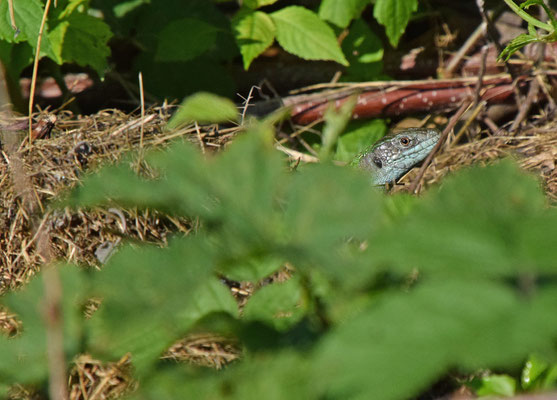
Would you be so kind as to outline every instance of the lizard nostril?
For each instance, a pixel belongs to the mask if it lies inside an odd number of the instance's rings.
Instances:
[[[378,168],[382,168],[382,163],[381,159],[380,159],[376,157],[372,160],[373,162]]]
[[[408,146],[410,143],[410,139],[408,137],[404,136],[405,137],[400,138],[400,143],[404,146]]]

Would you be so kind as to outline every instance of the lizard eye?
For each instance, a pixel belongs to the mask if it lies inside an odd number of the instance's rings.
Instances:
[[[405,136],[403,136],[400,140],[401,145],[406,146],[408,146],[410,143],[410,138],[409,138]]]
[[[372,160],[373,162],[378,168],[382,168],[382,163],[381,159],[380,159],[376,157]]]

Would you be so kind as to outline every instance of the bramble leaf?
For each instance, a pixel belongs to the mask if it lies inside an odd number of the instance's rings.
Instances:
[[[389,293],[356,317],[342,324],[321,342],[312,363],[314,375],[310,380],[318,387],[328,388],[324,397],[390,400],[412,397],[432,383],[448,369],[457,365],[467,371],[488,366],[496,367],[517,365],[525,353],[534,349],[550,349],[557,330],[557,320],[545,312],[551,323],[546,323],[541,315],[533,315],[531,311],[535,306],[520,298],[509,288],[502,284],[449,279],[420,284],[408,293]],[[557,301],[553,290],[552,301]]]
[[[56,55],[55,61],[59,64],[74,62],[82,66],[91,66],[102,78],[107,68],[107,59],[110,55],[110,49],[107,44],[112,35],[109,27],[101,19],[77,12],[74,12],[57,23],[48,35],[52,44],[53,50]]]
[[[378,22],[385,26],[385,31],[393,48],[397,46],[400,38],[404,32],[411,16],[412,12],[416,11],[418,4],[417,0],[377,0],[374,7],[374,16]]]
[[[297,6],[289,6],[275,12],[270,15],[276,27],[276,37],[278,42],[285,50],[306,60],[332,60],[346,66],[348,62],[342,52],[332,29],[313,12],[305,8]]]
[[[273,4],[277,2],[279,0],[243,0],[243,5],[249,8],[254,9]]]
[[[362,11],[367,5],[371,4],[371,0],[323,0],[320,5],[318,14],[321,19],[326,20],[342,28],[346,28],[354,18],[358,18]]]
[[[92,350],[99,353],[108,359],[118,358],[127,352],[134,354],[134,364],[140,373],[144,372],[161,357],[162,352],[183,334],[191,325],[191,321],[188,317],[183,325],[176,316],[180,311],[193,306],[193,297],[183,295],[194,291],[207,283],[214,269],[215,252],[202,235],[191,238],[175,239],[164,249],[152,246],[135,249],[131,246],[126,247],[111,257],[101,273],[94,274],[94,295],[102,299],[102,303],[87,325],[91,330],[90,346]],[[126,282],[125,289],[121,288],[122,282]]]
[[[510,397],[515,395],[516,387],[516,383],[515,379],[508,375],[499,375],[493,374],[487,376],[474,379],[469,385],[475,392],[479,396],[493,396]]]
[[[380,38],[370,29],[365,21],[361,19],[356,19],[349,28],[349,32],[342,42],[342,48],[350,64],[346,71],[346,76],[342,76],[344,81],[354,81],[377,80],[382,72],[383,44]]]
[[[155,56],[156,61],[170,62],[175,61],[187,61],[195,58],[206,52],[215,45],[218,31],[216,27],[202,20],[193,18],[183,18],[171,22],[165,26],[159,34],[157,48]]]
[[[185,99],[180,106],[176,113],[169,122],[167,126],[168,129],[174,129],[179,126],[196,121],[200,123],[212,123],[236,121],[238,118],[238,112],[236,107],[232,101],[228,99],[209,93],[199,92]]]
[[[255,11],[256,12],[241,13],[233,20],[233,24],[236,40],[243,58],[244,65],[244,69],[248,69],[252,61],[269,47],[273,43],[275,36],[275,27],[273,22],[269,15],[263,12]]]
[[[44,9],[42,3],[37,0],[22,0],[13,2],[15,22],[19,31],[17,36],[11,25],[10,16],[7,0],[0,2],[0,40],[4,40],[11,43],[16,43],[26,41],[35,50],[37,45],[38,35]],[[50,40],[47,35],[43,35],[41,43],[41,47],[40,56],[47,56],[52,59],[56,59]],[[45,28],[45,32],[48,32],[48,23]]]
[[[0,374],[4,383],[39,383],[47,378],[49,370],[47,355],[47,333],[45,317],[45,310],[40,306],[44,304],[44,283],[40,276],[36,276],[26,287],[18,291],[0,297],[0,302],[19,317],[22,323],[23,332],[12,338],[8,338],[0,334]],[[64,346],[63,350],[66,362],[70,361],[79,351],[82,339],[84,320],[82,308],[88,298],[89,290],[84,272],[75,266],[68,265],[60,267],[51,266],[50,268],[58,268],[61,284],[61,290],[62,300],[60,314],[62,318],[62,325],[64,341]]]
[[[375,142],[385,135],[387,128],[384,120],[376,119],[375,120],[362,122],[354,121],[348,125],[348,127],[345,133],[339,137],[337,144],[335,159],[341,161],[350,162],[356,156],[369,147]]]

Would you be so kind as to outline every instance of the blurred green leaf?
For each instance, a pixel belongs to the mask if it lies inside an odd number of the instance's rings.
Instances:
[[[527,361],[522,371],[521,378],[521,384],[522,388],[527,389],[534,387],[540,377],[547,369],[549,365],[546,361],[535,355],[531,355]]]
[[[247,70],[253,60],[262,53],[273,43],[275,36],[275,27],[273,22],[269,15],[260,11],[240,13],[232,20],[235,33],[236,40],[243,58],[244,69]]]
[[[141,51],[134,61],[134,69],[136,73],[142,72],[146,92],[163,99],[180,99],[199,91],[210,92],[225,96],[234,96],[237,91],[231,73],[224,65],[239,55],[230,24],[230,18],[224,15],[213,1],[199,0],[163,0],[155,3],[151,1],[140,5],[121,19],[113,18],[116,32],[122,32],[136,42]],[[214,44],[200,55],[187,61],[158,61],[156,56],[160,42],[161,33],[166,27],[184,19],[194,19],[212,26],[216,32]],[[187,37],[179,36],[168,39],[174,42],[174,46],[183,46],[188,49],[197,49],[207,43],[194,43]],[[108,5],[102,9],[108,16],[119,3],[115,0],[102,0]],[[178,54],[182,54],[182,50],[177,48]]]
[[[479,278],[513,276],[523,273],[557,273],[551,263],[551,239],[557,236],[556,211],[544,209],[544,196],[536,179],[518,170],[515,164],[507,160],[489,168],[471,168],[445,180],[443,186],[429,191],[409,215],[399,223],[384,230],[371,242],[369,251],[376,263],[385,263],[392,270],[408,271],[416,266],[425,273],[446,274],[460,274]]]
[[[185,99],[176,113],[169,122],[167,126],[168,129],[174,129],[182,125],[196,121],[200,123],[209,123],[230,122],[237,121],[238,117],[238,112],[236,107],[232,101],[209,93],[200,92]]]
[[[117,166],[106,167],[94,174],[86,176],[83,181],[84,185],[73,190],[69,196],[56,205],[61,207],[65,206],[76,207],[90,207],[96,205],[108,205],[114,202],[124,206],[129,206],[133,205],[141,208],[152,207],[164,210],[171,211],[168,207],[172,207],[175,213],[181,211],[179,199],[172,200],[173,193],[158,181],[148,181],[140,179],[130,166],[123,163]],[[191,155],[200,157],[189,145],[184,147],[186,160],[195,161],[188,157],[187,149],[191,151]]]
[[[206,283],[213,272],[215,259],[214,252],[202,235],[173,240],[167,248],[161,249],[153,246],[136,249],[131,246],[126,247],[111,257],[101,273],[95,274],[94,288],[96,296],[102,299],[102,304],[88,323],[92,332],[90,346],[108,359],[117,359],[127,352],[131,352],[137,369],[141,375],[156,361],[167,347],[189,328],[189,322],[184,326],[177,320],[176,313],[192,304],[192,298],[183,294],[194,291]]]
[[[244,0],[242,4],[247,7],[254,9],[273,4],[277,2],[277,0]]]
[[[205,159],[190,143],[175,143],[163,152],[148,154],[145,159],[160,176],[154,180],[138,178],[128,165],[108,168],[96,178],[90,176],[71,201],[90,206],[109,197],[118,205],[148,207],[199,218],[199,232],[185,238],[176,238],[167,249],[127,247],[114,256],[94,281],[104,302],[91,321],[90,351],[110,360],[130,350],[142,381],[139,397],[192,396],[198,398],[260,398],[263,391],[289,381],[289,385],[273,391],[274,397],[395,399],[416,396],[453,368],[470,372],[481,368],[515,368],[531,353],[550,354],[557,336],[557,292],[553,245],[557,232],[557,210],[549,208],[539,182],[508,160],[485,168],[476,167],[461,171],[419,198],[398,195],[389,197],[369,185],[369,177],[360,171],[327,164],[305,165],[290,173],[282,156],[273,147],[273,128],[256,122],[221,153]],[[234,333],[245,347],[245,358],[221,374],[206,374],[184,369],[190,378],[176,382],[175,371],[169,366],[161,373],[158,357],[168,345],[191,329]],[[230,292],[215,276],[256,281],[272,273],[286,262],[295,267],[293,278],[284,284],[271,284],[255,292],[239,316]]]
[[[114,5],[114,9],[113,10],[116,17],[121,18],[125,16],[126,14],[130,13],[139,7],[145,4],[149,4],[151,2],[148,0],[131,0],[127,1],[123,1],[118,3]]]
[[[359,154],[385,135],[387,128],[384,120],[377,119],[370,121],[354,121],[350,122],[344,134],[338,138],[335,159],[341,161],[350,162]]]
[[[331,60],[347,66],[348,62],[342,52],[332,29],[313,12],[305,8],[297,6],[290,6],[281,9],[271,14],[270,15],[276,27],[276,38],[280,45],[287,51],[297,56],[307,60]]]
[[[232,262],[228,265],[222,266],[220,272],[232,280],[256,282],[261,279],[269,276],[279,269],[285,263],[278,255],[259,254],[257,255],[242,257],[241,261],[237,262]]]
[[[32,63],[33,59],[33,51],[31,45],[24,42],[15,44],[0,40],[0,60],[2,60],[3,66],[8,74],[18,79],[23,69]]]
[[[287,199],[288,208],[285,213],[285,223],[290,229],[290,261],[297,266],[314,265],[326,272],[330,277],[337,276],[348,282],[359,275],[359,271],[355,270],[347,277],[346,266],[350,265],[353,255],[350,247],[346,245],[346,240],[351,238],[356,240],[372,236],[380,230],[381,224],[378,217],[382,206],[381,194],[370,186],[368,177],[346,168],[341,168],[330,165],[310,166],[292,177]]]
[[[210,277],[205,284],[199,286],[192,295],[189,296],[189,304],[177,312],[177,317],[180,322],[180,326],[184,329],[187,329],[209,314],[222,312],[227,313],[234,317],[238,317],[238,305],[227,286],[219,279],[215,277]]]
[[[536,354],[532,354],[526,362],[521,375],[521,385],[523,389],[531,392],[539,390],[551,390],[557,386],[557,363],[550,364],[547,357],[542,357]]]
[[[307,310],[307,304],[304,304],[303,299],[304,290],[299,280],[296,276],[284,283],[275,283],[259,289],[251,296],[244,309],[244,318],[251,320],[256,320],[264,322],[270,325],[279,331],[289,329],[303,317]]]
[[[183,18],[171,22],[165,26],[159,34],[159,40],[155,56],[155,60],[164,62],[179,61],[187,61],[197,57],[212,48],[215,44],[217,36],[217,28],[214,26],[202,20],[191,18]]]
[[[384,206],[385,204],[385,215],[386,219],[395,223],[400,219],[402,219],[410,214],[418,202],[417,197],[408,193],[400,192],[392,195],[385,199]]]
[[[409,21],[411,14],[417,10],[418,2],[417,0],[377,0],[375,4],[373,14],[378,22],[385,26],[385,31],[393,48],[397,46],[400,38],[404,32]]]
[[[515,394],[516,386],[516,381],[510,375],[498,375],[494,374],[474,379],[470,384],[478,396],[497,396],[510,397]]]
[[[367,5],[371,4],[370,0],[323,0],[320,5],[318,14],[320,18],[328,21],[342,28],[346,28],[354,18],[358,18],[362,11]]]
[[[380,76],[383,66],[382,62],[384,50],[382,41],[368,26],[366,22],[362,19],[357,19],[350,26],[348,35],[344,39],[342,43],[342,51],[347,55],[347,59],[350,64],[347,68],[345,76],[343,76],[343,81],[354,81],[377,80]]]
[[[551,318],[551,329],[545,329],[545,321],[532,315],[530,305],[502,284],[452,279],[446,279],[420,284],[408,293],[387,293],[373,305],[356,317],[339,326],[321,342],[311,365],[314,372],[312,383],[318,387],[322,387],[327,396],[338,398],[371,398],[381,400],[407,398],[417,394],[441,376],[448,368],[456,366],[469,370],[487,366],[496,367],[517,365],[526,351],[550,349],[557,327],[557,322],[549,309],[545,309],[545,318]]]
[[[352,95],[338,110],[331,101],[324,115],[325,123],[322,134],[322,145],[320,151],[320,159],[324,161],[329,159],[340,135],[344,130],[352,115],[353,110],[357,100],[357,95]]]
[[[555,363],[551,366],[550,366],[545,374],[545,378],[543,380],[541,387],[545,390],[551,390],[556,388],[557,386],[557,363]]]
[[[154,374],[147,379],[130,398],[151,400],[166,398],[173,398],[185,396],[197,399],[226,399],[249,400],[265,399],[276,400],[298,398],[308,399],[315,398],[312,394],[316,389],[307,378],[308,362],[301,354],[289,350],[266,355],[246,356],[245,362],[233,364],[218,374],[213,371],[200,371],[184,365],[179,365],[162,370],[158,374]]]
[[[49,371],[47,356],[47,341],[44,310],[44,283],[40,276],[36,276],[26,287],[19,291],[7,294],[0,298],[1,304],[17,315],[23,326],[23,332],[12,339],[0,334],[0,373],[3,383],[19,384],[28,383],[41,383],[47,379]],[[84,318],[82,308],[87,298],[89,289],[86,283],[84,273],[76,266],[67,266],[57,267],[60,275],[62,294],[62,301],[60,313],[62,318],[64,341],[64,354],[67,363],[78,353],[82,339]]]
[[[49,38],[52,44],[53,51],[56,55],[55,61],[59,64],[74,62],[82,66],[90,66],[103,78],[107,68],[107,59],[110,55],[110,49],[107,44],[112,35],[111,31],[107,24],[98,18],[78,12],[74,12],[61,20],[57,21],[57,25],[49,32]]]
[[[142,72],[145,91],[161,98],[174,99],[180,100],[191,94],[199,92],[210,92],[221,96],[232,97],[237,93],[236,85],[230,72],[222,63],[222,61],[211,54],[205,53],[189,61],[175,62],[159,62],[155,60],[154,49],[152,53],[143,52],[138,55],[136,65],[137,73]],[[236,49],[235,43],[228,48]],[[181,79],[190,76],[196,79]]]

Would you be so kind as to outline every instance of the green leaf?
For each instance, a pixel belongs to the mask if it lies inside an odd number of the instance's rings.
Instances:
[[[341,161],[348,162],[352,161],[355,157],[385,135],[387,128],[384,120],[376,119],[371,121],[352,121],[348,126],[343,135],[338,139],[335,159]]]
[[[499,396],[510,397],[514,395],[516,390],[516,383],[515,379],[508,375],[498,375],[495,374],[474,379],[470,384],[478,396]]]
[[[320,5],[318,14],[321,19],[326,20],[342,28],[346,28],[354,18],[358,18],[363,10],[367,5],[371,4],[370,0],[323,0]]]
[[[536,384],[539,384],[539,380],[543,373],[548,369],[549,363],[540,357],[536,355],[531,355],[527,361],[522,371],[521,378],[521,385],[523,389],[527,389],[534,388]]]
[[[230,18],[221,12],[214,1],[198,0],[168,0],[156,5],[150,0],[138,5],[134,11],[129,13],[122,19],[116,18],[112,11],[120,2],[111,0],[103,10],[108,21],[109,15],[111,22],[117,27],[119,32],[131,32],[131,36],[142,50],[134,60],[134,71],[142,72],[145,91],[159,98],[180,99],[198,91],[204,91],[231,97],[238,92],[230,69],[225,67],[234,59],[240,55],[230,25]],[[156,55],[160,40],[161,32],[170,24],[179,19],[193,19],[205,22],[216,29],[216,39],[212,47],[197,57],[186,61],[158,61]],[[179,36],[174,39],[174,46],[197,46],[186,37]],[[192,77],[192,79],[183,79],[179,77]]]
[[[238,281],[245,281],[256,282],[269,276],[279,269],[284,263],[285,260],[276,255],[265,255],[259,255],[242,257],[241,261],[232,263],[221,268],[220,272],[230,279]]]
[[[44,9],[42,3],[37,0],[22,0],[13,2],[15,22],[20,33],[16,36],[12,28],[9,14],[8,3],[7,1],[0,2],[0,40],[4,40],[11,43],[26,42],[35,50],[37,45],[38,35]],[[49,38],[47,34],[43,34],[40,55],[56,60],[56,56],[54,52]],[[49,33],[47,24],[45,27],[45,33]]]
[[[520,4],[519,7],[522,9],[526,9],[533,5],[537,5],[541,6],[544,5],[543,0],[527,0]]]
[[[286,199],[288,206],[285,213],[285,226],[289,228],[289,241],[290,245],[289,260],[298,268],[317,267],[331,279],[338,279],[344,284],[349,285],[360,281],[360,274],[374,273],[366,266],[359,269],[354,265],[350,274],[346,274],[346,266],[354,264],[352,249],[346,242],[349,237],[354,241],[372,236],[380,228],[379,215],[382,205],[381,194],[370,186],[368,177],[353,170],[324,164],[319,166],[309,166],[293,176],[289,186]]]
[[[118,18],[122,18],[133,11],[145,4],[149,4],[151,2],[148,0],[130,0],[128,1],[124,1],[114,5],[113,12],[114,10],[114,15]]]
[[[213,270],[214,264],[214,252],[202,234],[191,238],[176,239],[163,249],[153,246],[136,249],[130,246],[123,249],[109,259],[102,272],[95,274],[95,282],[94,289],[96,297],[102,298],[102,304],[90,320],[91,336],[90,347],[108,359],[117,359],[127,352],[133,353],[134,363],[140,374],[145,373],[152,364],[156,362],[164,350],[187,330],[192,323],[187,317],[183,326],[175,316],[182,308],[193,307],[192,297],[187,294],[206,284]],[[125,290],[121,286],[126,281]]]
[[[189,303],[181,310],[177,314],[177,320],[182,328],[186,330],[203,318],[209,314],[223,312],[229,314],[234,317],[238,318],[238,305],[227,286],[221,282],[219,278],[210,277],[206,283],[198,287],[196,291],[188,296]]]
[[[347,66],[348,62],[342,52],[332,29],[315,14],[309,10],[305,8],[297,6],[289,6],[275,12],[270,15],[274,22],[277,30],[276,36],[279,43],[285,50],[306,60],[331,60]]]
[[[58,1],[57,5],[55,9],[48,17],[53,17],[60,19],[67,17],[76,11],[79,12],[77,9],[81,6],[87,7],[87,0],[65,0],[61,1]]]
[[[541,386],[544,390],[547,389],[547,390],[554,389],[557,385],[557,364],[553,364],[553,365],[549,367],[542,382]]]
[[[256,320],[264,322],[268,324],[279,331],[289,329],[303,317],[307,310],[307,304],[303,304],[303,298],[304,290],[299,280],[295,276],[286,282],[282,283],[273,283],[257,290],[249,299],[244,309],[243,316],[249,320]]]
[[[322,144],[319,155],[321,160],[326,160],[330,158],[334,147],[336,147],[337,140],[351,118],[353,110],[357,100],[357,95],[353,95],[337,110],[331,101],[324,115],[325,123],[322,134]]]
[[[24,288],[20,291],[8,294],[0,298],[2,304],[12,312],[16,313],[23,325],[23,333],[11,339],[0,334],[0,375],[5,383],[19,384],[28,383],[43,383],[47,379],[49,371],[47,356],[47,342],[44,309],[40,306],[44,305],[44,283],[39,274]],[[67,363],[74,358],[80,350],[81,337],[84,317],[81,311],[88,295],[84,272],[74,266],[63,266],[58,268],[61,282],[62,300],[60,315],[62,319],[64,342],[64,355]]]
[[[15,77],[18,82],[20,75],[24,68],[31,64],[34,56],[32,48],[29,44],[24,42],[15,44],[16,43],[10,43],[0,40],[0,60],[2,60],[3,66],[11,76]]]
[[[519,5],[521,9],[526,9],[530,7],[532,5],[537,5],[542,7],[549,18],[552,26],[555,27],[557,20],[556,20],[552,10],[545,4],[543,0],[528,0]]]
[[[84,185],[73,190],[68,197],[57,204],[58,207],[70,206],[75,208],[79,206],[86,207],[98,205],[108,205],[114,202],[124,206],[132,206],[145,208],[151,207],[169,211],[165,206],[173,206],[173,212],[179,212],[180,201],[172,202],[174,193],[158,181],[147,181],[139,179],[136,173],[126,163],[121,165],[105,167],[96,173],[86,176],[83,181]],[[192,160],[200,155],[189,146],[184,146],[185,159]],[[187,157],[189,151],[192,157]]]
[[[242,4],[246,7],[253,9],[259,8],[264,6],[273,4],[277,2],[279,0],[244,0]]]
[[[232,75],[215,57],[205,53],[194,59],[184,62],[156,62],[154,53],[139,53],[137,68],[142,72],[145,91],[161,98],[176,99],[182,99],[187,96],[200,91],[209,92],[222,96],[232,97],[237,93]],[[192,76],[196,79],[170,79],[167,77],[181,77],[183,76]],[[232,48],[236,48],[235,42]]]
[[[233,21],[233,25],[235,33],[236,40],[243,58],[244,65],[244,69],[248,69],[252,61],[269,47],[273,43],[275,35],[275,27],[271,18],[265,12],[256,11],[247,13],[239,13]]]
[[[52,44],[53,50],[56,55],[55,61],[59,64],[74,62],[82,66],[91,66],[102,78],[107,68],[107,59],[110,55],[110,49],[107,44],[112,35],[109,27],[101,20],[86,14],[75,12],[63,19],[49,32],[49,37]]]
[[[191,18],[184,18],[182,19],[174,20],[164,27],[160,33],[155,58],[158,61],[168,62],[177,61],[187,61],[197,57],[206,52],[215,45],[217,37],[217,28],[214,26],[202,20]]]
[[[342,47],[344,54],[346,54],[350,65],[346,70],[346,75],[342,79],[347,81],[360,80],[374,80],[378,78],[382,70],[383,46],[381,39],[370,30],[366,22],[361,19],[357,19],[351,26],[348,34],[342,43]]]
[[[533,36],[529,34],[521,34],[509,42],[507,46],[506,46],[498,57],[499,60],[507,61],[510,57],[513,54],[528,44],[540,41],[537,36]]]
[[[168,129],[174,129],[180,126],[196,121],[199,123],[214,123],[238,121],[238,112],[236,107],[233,102],[229,100],[210,93],[203,92],[199,92],[185,99],[180,106],[176,113],[169,122],[167,126]]]
[[[446,279],[420,284],[409,293],[387,293],[374,304],[351,320],[342,324],[321,342],[311,363],[314,373],[312,383],[318,387],[328,388],[325,397],[387,400],[413,397],[444,374],[448,368],[457,366],[467,370],[490,367],[497,368],[516,365],[526,352],[538,349],[550,349],[557,330],[555,318],[551,316],[552,310],[545,309],[545,318],[552,318],[552,327],[548,329],[541,314],[533,315],[528,301],[521,299],[510,289],[499,283],[469,282],[465,280]]]
[[[374,7],[374,16],[378,22],[385,26],[385,30],[388,38],[393,47],[397,46],[400,38],[404,32],[410,18],[411,14],[417,10],[418,3],[417,0],[377,0]]]
[[[542,273],[557,274],[550,260],[552,256],[550,241],[557,235],[557,211],[544,209],[544,196],[537,180],[521,171],[511,161],[507,160],[486,168],[471,168],[445,180],[442,187],[429,191],[408,217],[397,224],[383,230],[381,235],[370,241],[369,253],[374,263],[382,264],[390,269],[408,273],[415,267],[423,272],[443,275],[447,273],[478,277],[517,277],[521,274]]]
[[[308,379],[308,360],[303,355],[293,351],[284,350],[275,352],[271,354],[263,354],[254,356],[246,355],[243,361],[235,363],[222,371],[211,371],[195,369],[190,366],[180,364],[168,368],[160,369],[157,373],[147,377],[132,395],[133,399],[149,400],[173,398],[179,397],[183,398],[237,400],[247,400],[266,399],[270,400],[293,399],[315,399],[314,393],[316,389]]]
[[[407,193],[402,192],[398,192],[388,197],[384,202],[385,206],[385,216],[391,221],[396,223],[399,219],[409,215],[417,204],[416,197]]]
[[[219,199],[210,218],[220,226],[218,243],[224,256],[228,259],[228,264],[219,270],[228,277],[235,269],[239,273],[253,273],[253,278],[267,276],[272,268],[279,269],[283,256],[286,226],[281,220],[277,200],[284,188],[286,177],[282,157],[272,146],[273,130],[266,126],[259,126],[235,140],[221,157],[216,158],[210,168],[212,191],[215,198]],[[253,269],[245,265],[253,263]]]

